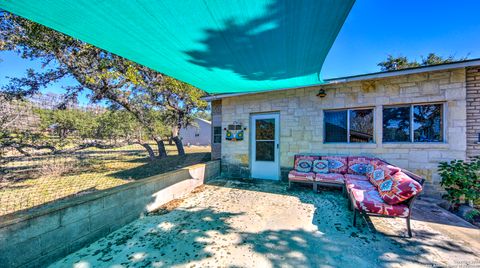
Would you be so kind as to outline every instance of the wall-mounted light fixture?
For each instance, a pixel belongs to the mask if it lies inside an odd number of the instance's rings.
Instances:
[[[315,96],[322,98],[326,97],[326,93],[325,89],[321,88],[320,89],[317,95]]]

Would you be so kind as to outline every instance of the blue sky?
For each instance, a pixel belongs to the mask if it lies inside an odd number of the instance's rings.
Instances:
[[[480,58],[480,0],[439,0],[435,1],[429,0],[357,0],[335,42],[323,66],[322,77],[329,78],[373,72],[380,70],[376,64],[386,58],[388,54],[401,55],[420,60],[421,55],[426,55],[431,52],[446,56],[451,55],[458,57]]]
[[[400,55],[419,60],[421,55],[426,55],[431,52],[446,56],[451,55],[458,57],[480,58],[480,17],[477,12],[480,8],[480,1],[470,0],[446,1],[440,0],[436,1],[426,0],[422,1],[404,0],[399,1],[381,0],[357,0],[326,60],[323,67],[322,78],[331,78],[379,71],[377,63],[386,58],[388,54]],[[22,76],[27,68],[41,68],[39,63],[21,59],[11,52],[0,52],[0,58],[4,61],[0,62],[0,86],[7,82],[6,76]],[[51,86],[46,91],[58,93],[62,92],[61,86],[76,83],[70,79],[65,79],[59,83]],[[81,103],[86,104],[87,100],[85,96],[80,97]]]

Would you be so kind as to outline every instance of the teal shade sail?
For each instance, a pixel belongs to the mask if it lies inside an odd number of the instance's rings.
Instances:
[[[307,86],[321,83],[320,72],[323,63],[355,0],[89,0],[2,0],[0,4],[0,8],[41,24],[116,54],[193,85],[210,93],[260,91]]]

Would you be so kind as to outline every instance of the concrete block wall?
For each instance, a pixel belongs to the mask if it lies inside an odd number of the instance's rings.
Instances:
[[[280,112],[280,164],[283,176],[293,166],[293,156],[297,153],[311,152],[335,155],[370,155],[383,158],[392,163],[426,177],[428,184],[425,191],[431,194],[441,193],[440,178],[437,172],[438,162],[466,158],[466,129],[467,125],[466,100],[466,70],[461,68],[450,70],[420,73],[373,80],[333,84],[323,86],[327,94],[325,98],[316,97],[319,87],[312,87],[275,91],[222,98],[222,127],[236,121],[250,127],[250,116],[255,113],[270,112]],[[446,142],[442,143],[382,143],[382,110],[384,105],[427,103],[440,102],[445,104],[446,112],[445,128]],[[323,143],[324,138],[323,111],[327,109],[357,108],[370,107],[374,108],[375,143],[366,144],[344,143],[327,144]],[[222,175],[226,177],[249,177],[249,152],[250,138],[249,127],[243,141],[229,142],[222,139]]]
[[[466,69],[466,76],[467,103],[467,157],[480,156],[480,143],[479,139],[480,131],[480,67]]]
[[[138,218],[146,212],[154,210],[169,201],[189,193],[196,187],[202,185],[206,180],[220,176],[220,161],[212,161],[204,164],[199,164],[134,182],[107,190],[59,202],[34,210],[30,210],[6,217],[0,218],[0,267],[42,267],[97,240],[118,229]]]

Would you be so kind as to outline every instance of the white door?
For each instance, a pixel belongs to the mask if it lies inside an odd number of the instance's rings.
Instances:
[[[279,116],[278,112],[273,114],[259,114],[251,116],[251,136],[250,140],[251,148],[251,177],[261,179],[280,180],[279,141]]]

